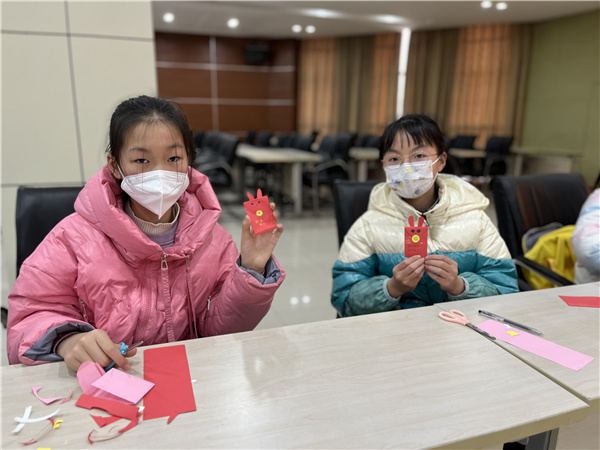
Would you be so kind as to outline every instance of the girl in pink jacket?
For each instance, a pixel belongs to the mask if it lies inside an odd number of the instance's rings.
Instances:
[[[254,235],[248,215],[243,221],[240,253],[227,232],[216,223],[221,209],[207,177],[190,167],[194,153],[191,131],[183,112],[171,102],[141,95],[121,103],[114,112],[110,123],[107,165],[89,180],[75,202],[75,213],[61,221],[23,264],[9,299],[7,347],[9,362],[29,364],[63,360],[75,370],[88,359],[106,367],[112,361],[125,370],[130,368],[117,343],[133,344],[142,341],[146,345],[252,330],[268,311],[275,292],[286,276],[271,253],[283,231],[281,223],[273,232]],[[133,356],[137,350],[132,350],[125,356]]]

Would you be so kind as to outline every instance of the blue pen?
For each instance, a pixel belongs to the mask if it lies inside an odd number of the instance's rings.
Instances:
[[[120,350],[121,354],[125,356],[128,351],[138,347],[143,344],[143,340],[131,346],[128,346],[123,342],[120,343]],[[112,361],[108,366],[103,369],[107,371],[112,368],[115,365],[115,361]]]

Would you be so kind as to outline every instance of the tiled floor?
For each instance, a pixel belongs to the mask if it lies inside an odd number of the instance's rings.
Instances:
[[[338,248],[336,227],[333,209],[329,206],[321,210],[321,215],[315,216],[308,209],[302,217],[294,217],[290,214],[286,214],[279,220],[284,226],[284,232],[276,248],[274,253],[287,275],[286,279],[277,292],[269,312],[256,329],[263,329],[316,321],[335,319],[336,313],[330,302],[331,280],[331,269],[337,257]],[[239,203],[235,202],[233,207],[224,203],[220,223],[233,237],[239,249],[241,225],[245,212]],[[6,331],[3,327],[0,336],[0,345],[2,349],[2,364],[6,364],[6,351],[5,347]],[[495,224],[496,222],[495,209],[491,204],[487,211]]]

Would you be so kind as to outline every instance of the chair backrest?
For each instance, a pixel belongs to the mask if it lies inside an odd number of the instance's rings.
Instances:
[[[349,159],[349,151],[353,144],[356,138],[356,134],[346,133],[339,133],[338,136],[336,150],[335,158],[340,159],[347,162]]]
[[[217,150],[218,146],[219,139],[220,133],[217,131],[208,131],[207,133],[206,131],[204,138],[203,149],[208,148],[212,150]]]
[[[293,141],[297,135],[297,134],[293,132],[291,133],[282,133],[278,136],[277,145],[278,148],[288,148],[292,146]]]
[[[256,138],[256,131],[254,130],[249,130],[245,139],[245,143],[249,144],[250,145],[254,145],[254,142]]]
[[[497,214],[498,226],[500,234],[506,243],[509,251],[514,258],[523,254],[522,239],[524,233],[533,228],[543,226],[553,222],[558,222],[565,226],[575,224],[582,206],[588,195],[586,184],[582,175],[578,173],[560,174],[548,174],[530,175],[515,177],[498,177],[492,180],[491,186]]]
[[[340,132],[339,134],[338,132],[338,136],[344,139],[348,139],[350,143],[350,147],[354,146],[357,140],[358,134],[354,132]]]
[[[59,187],[37,188],[20,186],[17,191],[16,212],[17,267],[17,275],[24,260],[34,251],[44,238],[62,219],[75,212],[74,203],[82,187]]]
[[[219,137],[218,150],[219,158],[227,163],[230,167],[233,166],[234,160],[235,160],[237,147],[240,141],[240,139],[236,136],[224,133],[221,133]]]
[[[514,138],[511,136],[507,136],[503,137],[499,136],[492,136],[488,138],[485,149],[486,157],[497,156],[501,156],[508,155]]]
[[[308,151],[310,151],[316,137],[312,135],[305,135],[299,134],[295,136],[292,142],[291,147],[297,149]]]
[[[338,235],[339,246],[341,246],[346,234],[354,222],[367,210],[371,191],[374,186],[380,182],[375,181],[361,182],[338,180],[333,183],[333,193],[335,208],[335,213]]]
[[[337,150],[338,144],[338,137],[333,135],[325,135],[321,141],[318,148],[317,153],[323,156],[323,160],[326,161],[335,158]]]
[[[195,149],[202,148],[205,134],[203,130],[198,130],[194,132],[193,137],[193,141],[194,147]]]
[[[263,131],[259,132],[256,138],[256,143],[255,145],[259,147],[269,147],[270,145],[270,141],[273,135],[273,133],[269,131]]]
[[[453,148],[469,149],[473,149],[474,147],[474,143],[476,139],[476,136],[470,135],[458,135],[453,139],[451,144]]]

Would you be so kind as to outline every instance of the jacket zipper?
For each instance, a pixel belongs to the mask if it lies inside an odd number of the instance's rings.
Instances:
[[[168,342],[174,342],[175,338],[172,319],[171,303],[170,292],[170,284],[169,279],[167,258],[167,254],[163,254],[161,258],[161,275],[163,287],[163,295],[165,307],[165,314],[166,324],[167,338]]]
[[[82,308],[82,312],[84,320],[89,323],[89,320],[87,315],[86,306],[82,299],[80,299],[80,301]]]

